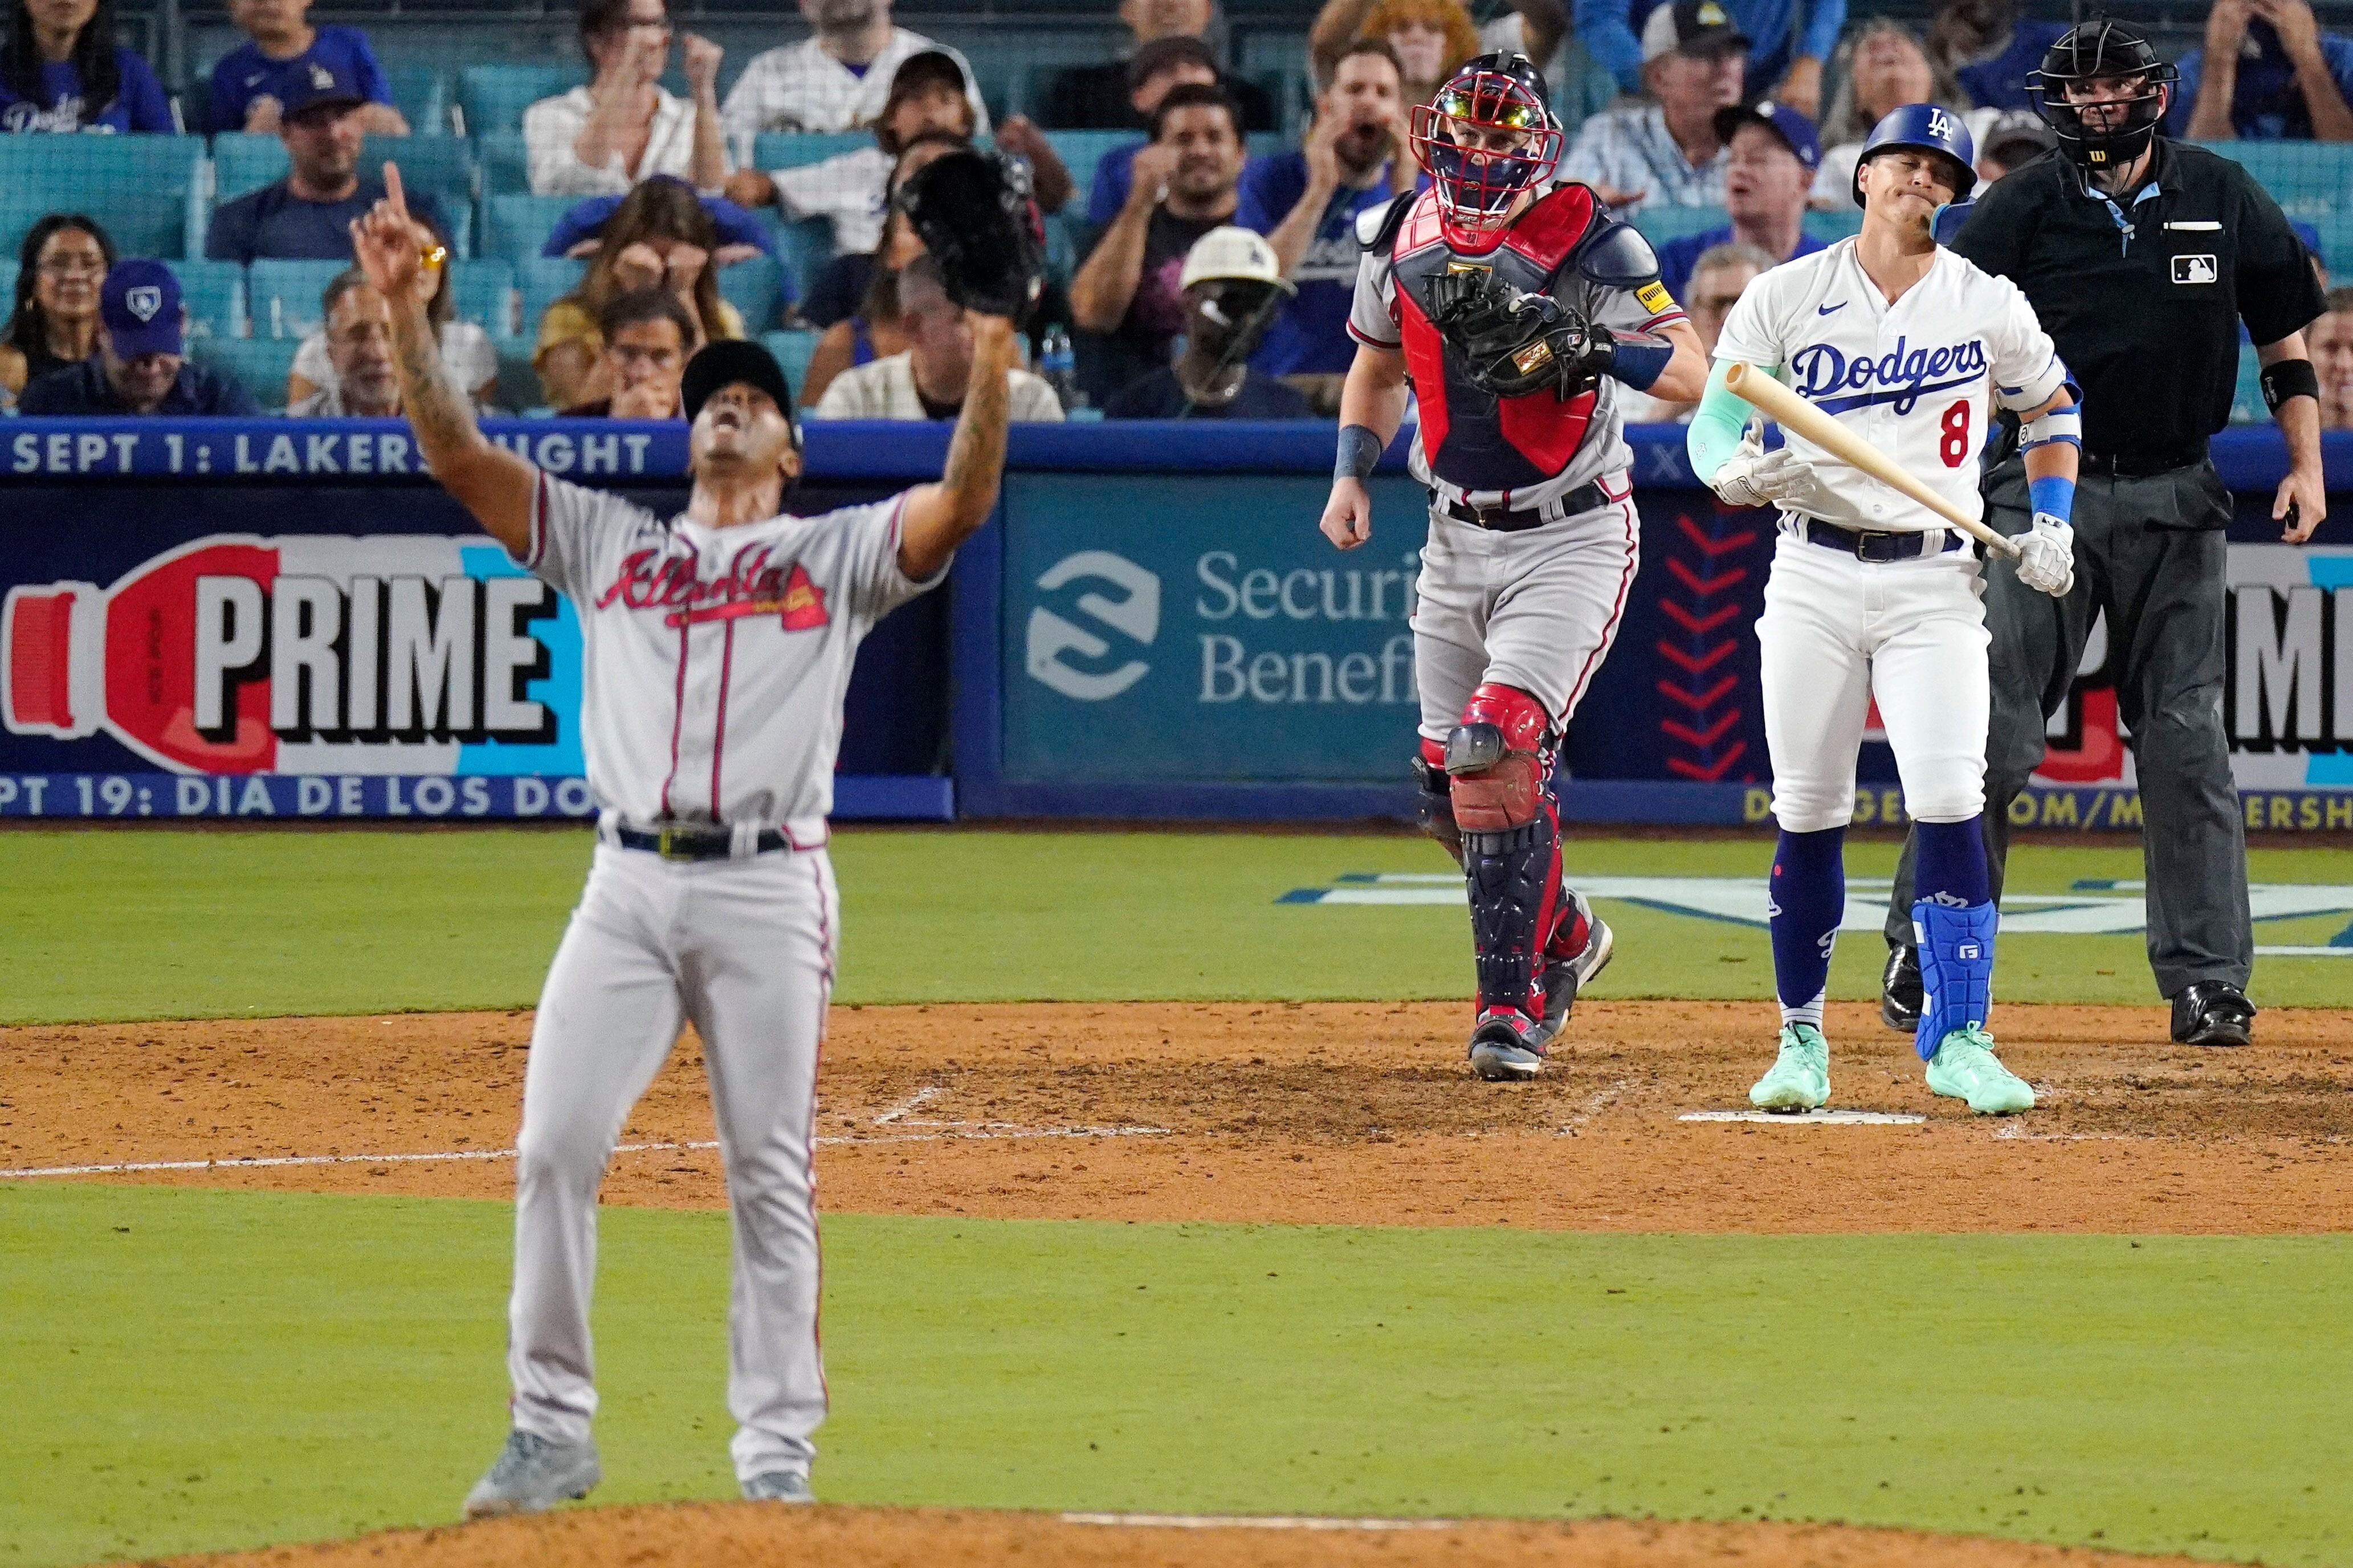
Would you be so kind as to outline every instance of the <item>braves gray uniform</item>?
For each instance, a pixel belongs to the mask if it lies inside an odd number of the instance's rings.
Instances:
[[[738,1477],[807,1469],[827,1400],[817,1333],[818,1249],[811,1163],[815,1073],[834,970],[839,902],[825,845],[844,698],[857,646],[880,617],[937,582],[912,582],[897,565],[901,499],[717,530],[540,475],[525,566],[571,597],[581,622],[586,663],[581,717],[589,782],[601,808],[592,869],[544,984],[530,1048],[520,1142],[509,1358],[514,1426],[560,1444],[586,1442],[596,1405],[589,1330],[597,1189],[620,1129],[688,1020],[702,1036],[728,1184],[734,1242],[729,1391]],[[734,840],[730,858],[689,862],[620,845],[621,833],[671,824],[724,825]]]

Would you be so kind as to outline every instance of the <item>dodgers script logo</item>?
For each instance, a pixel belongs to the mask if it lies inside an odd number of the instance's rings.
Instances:
[[[1858,407],[1888,403],[1898,416],[1909,414],[1927,394],[1969,384],[1983,375],[1988,363],[1981,340],[1932,349],[1911,349],[1901,336],[1887,354],[1848,359],[1837,347],[1825,343],[1810,344],[1793,354],[1790,369],[1799,379],[1795,390],[1832,416]]]
[[[603,609],[618,602],[624,608],[666,610],[663,625],[677,627],[776,614],[784,631],[812,629],[829,624],[824,592],[797,561],[786,569],[771,563],[769,544],[744,546],[722,575],[706,583],[699,576],[697,559],[654,549],[637,551],[624,558],[616,579],[598,595],[595,608]]]
[[[1098,663],[1114,656],[1113,643],[1089,627],[1041,605],[1033,607],[1027,627],[1025,667],[1031,678],[1061,695],[1082,701],[1103,701],[1128,689],[1147,674],[1150,666],[1141,658],[1129,658],[1107,669],[1088,669],[1071,659]],[[1078,582],[1091,580],[1108,584],[1122,594],[1116,600],[1091,588],[1078,595],[1073,606],[1097,626],[1115,631],[1137,645],[1149,647],[1159,627],[1161,588],[1158,575],[1112,552],[1088,549],[1064,558],[1038,578],[1037,588],[1050,593]]]

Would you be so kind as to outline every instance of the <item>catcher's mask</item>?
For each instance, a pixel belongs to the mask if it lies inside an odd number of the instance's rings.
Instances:
[[[1430,173],[1447,226],[1468,233],[1483,234],[1502,227],[1516,198],[1550,174],[1562,153],[1563,132],[1551,111],[1544,79],[1525,56],[1493,52],[1471,59],[1442,85],[1430,102],[1413,109],[1409,137],[1416,159]]]
[[[2177,67],[2159,58],[2140,33],[2096,15],[2056,40],[2045,53],[2040,68],[2028,75],[2029,97],[2071,160],[2094,173],[2128,166],[2149,148],[2179,77]],[[2120,93],[2086,101],[2100,83],[2115,84]]]

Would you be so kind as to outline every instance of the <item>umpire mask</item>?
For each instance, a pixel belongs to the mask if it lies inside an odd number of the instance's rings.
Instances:
[[[1187,310],[1186,351],[1176,364],[1176,374],[1188,399],[1204,407],[1222,407],[1237,397],[1244,383],[1248,363],[1285,296],[1275,283],[1244,279],[1212,279],[1195,283],[1185,290]]]
[[[2038,112],[2051,127],[2071,161],[2095,174],[2129,167],[2150,146],[2179,77],[2175,66],[2159,58],[2146,39],[2133,29],[2096,15],[2056,40],[2044,54],[2041,68],[2028,76],[2028,91]]]

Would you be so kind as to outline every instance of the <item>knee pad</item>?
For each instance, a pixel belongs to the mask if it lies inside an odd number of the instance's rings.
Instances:
[[[1477,688],[1444,743],[1441,766],[1449,778],[1453,821],[1463,834],[1507,834],[1535,822],[1544,810],[1553,758],[1550,717],[1538,700],[1514,688],[1490,682]]]

